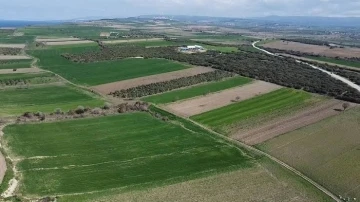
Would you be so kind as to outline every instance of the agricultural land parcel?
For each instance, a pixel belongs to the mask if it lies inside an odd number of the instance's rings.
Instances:
[[[26,59],[22,60],[4,60],[0,61],[0,69],[14,69],[25,68],[29,68],[31,65],[32,60],[30,59]]]
[[[74,109],[78,106],[101,107],[104,103],[104,101],[93,97],[89,94],[63,84],[58,85],[36,86],[32,86],[25,88],[17,89],[19,88],[13,88],[5,89],[0,91],[0,102],[2,106],[0,110],[0,116],[4,116],[19,115],[25,112],[35,112],[39,111],[46,112],[52,112],[56,109],[59,108],[65,111],[66,110]]]
[[[139,86],[142,85],[146,85],[160,82],[169,81],[174,79],[178,79],[184,77],[194,76],[200,74],[215,71],[214,69],[206,67],[192,67],[194,68],[190,68],[182,70],[165,73],[148,76],[116,82],[95,86],[91,87],[98,92],[104,94],[108,94],[117,90],[126,89]]]
[[[220,92],[199,97],[195,97],[195,98],[168,104],[163,106],[168,110],[173,112],[181,116],[189,117],[200,114],[232,104],[234,100],[239,101],[246,100],[262,94],[264,94],[278,89],[283,87],[277,85],[261,81],[255,81],[251,83],[243,86],[242,86],[226,90]],[[191,90],[184,92],[193,92]],[[154,100],[155,103],[158,100]],[[199,88],[202,89],[202,87]]]
[[[285,88],[262,95],[243,101],[236,103],[217,109],[197,115],[190,117],[194,120],[205,125],[209,126],[215,130],[223,132],[228,134],[232,132],[232,130],[236,130],[240,128],[245,126],[240,124],[248,123],[251,118],[254,122],[258,118],[272,117],[293,111],[294,109],[303,105],[312,98],[312,95],[305,92]]]
[[[335,48],[331,49],[327,46],[323,46],[306,44],[296,42],[280,41],[277,41],[273,42],[267,43],[261,46],[265,47],[278,49],[285,50],[289,50],[302,52],[306,53],[323,55],[329,57],[340,57],[344,58],[357,57],[360,55],[360,49],[358,48]]]
[[[275,138],[257,146],[259,148],[271,154],[296,168],[314,180],[327,187],[333,192],[344,197],[356,198],[360,198],[360,177],[359,173],[360,167],[360,115],[360,107],[355,107],[337,116],[329,118],[317,123]]]
[[[165,93],[158,95],[147,97],[143,99],[144,101],[153,103],[158,104],[163,104],[177,101],[204,95],[235,87],[243,85],[251,82],[252,80],[248,78],[242,77],[238,76],[240,77],[236,77],[216,82],[207,83],[187,88],[179,90],[177,90]]]
[[[189,67],[182,64],[162,59],[126,59],[114,61],[109,61],[81,64],[72,62],[62,57],[61,53],[70,53],[92,50],[97,50],[98,46],[78,47],[49,49],[32,51],[31,54],[40,59],[39,65],[43,68],[54,72],[75,83],[89,85],[96,85],[130,79],[152,75],[184,69]]]
[[[23,177],[20,182],[20,193],[30,197],[53,195],[70,194],[59,197],[58,201],[88,201],[92,199],[96,201],[122,201],[132,197],[143,199],[147,201],[159,201],[159,197],[164,197],[178,198],[182,201],[190,201],[183,196],[205,192],[213,201],[217,200],[219,192],[206,193],[205,188],[216,189],[220,186],[221,190],[227,185],[242,188],[239,194],[237,189],[230,197],[244,198],[246,202],[253,198],[257,198],[261,195],[270,201],[289,200],[296,197],[298,201],[328,201],[328,198],[312,187],[304,185],[303,181],[265,159],[256,160],[237,148],[226,143],[221,139],[186,121],[176,120],[181,122],[182,127],[169,122],[163,122],[143,113],[132,113],[123,115],[81,120],[40,124],[16,125],[8,126],[5,130],[4,143],[10,148],[9,152],[12,157],[20,155],[21,159],[16,166]],[[253,192],[254,187],[261,186],[265,189]],[[270,195],[259,194],[264,190],[269,190]],[[179,184],[174,183],[192,179],[196,180]],[[175,184],[161,188],[148,189],[169,184]],[[250,180],[237,180],[246,176]],[[150,199],[144,192],[150,192]],[[145,188],[150,191],[139,191]],[[202,179],[194,179],[199,177],[207,177]],[[181,191],[174,195],[175,190]],[[247,192],[246,196],[240,195]],[[93,191],[97,193],[85,193]]]
[[[335,64],[348,66],[358,68],[360,68],[360,62],[350,61],[338,59],[322,57],[312,57],[308,56],[307,58],[315,60],[317,60],[321,61]]]

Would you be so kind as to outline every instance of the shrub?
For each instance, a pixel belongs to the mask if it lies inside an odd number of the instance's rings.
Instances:
[[[103,109],[108,110],[113,106],[109,103],[107,102],[106,102],[103,107]]]
[[[76,114],[81,114],[85,113],[85,108],[82,106],[78,106],[76,110],[75,111]]]
[[[56,108],[58,109],[55,109],[54,113],[57,115],[59,115],[63,113],[61,109],[60,108]]]
[[[95,108],[91,110],[91,114],[97,114],[95,115],[101,114],[102,110],[99,108]]]

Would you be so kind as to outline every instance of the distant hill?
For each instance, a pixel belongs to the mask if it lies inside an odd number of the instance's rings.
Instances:
[[[27,21],[9,20],[0,20],[0,27],[23,27],[33,25],[52,25],[61,23],[64,21]]]
[[[303,26],[310,26],[331,27],[360,27],[360,17],[321,17],[301,16],[270,16],[266,17],[252,18],[251,19],[263,21],[272,22],[281,24],[285,24]]]

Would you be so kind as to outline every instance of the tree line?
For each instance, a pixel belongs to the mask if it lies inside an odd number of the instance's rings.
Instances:
[[[194,65],[204,66],[235,73],[243,76],[265,81],[292,88],[305,90],[312,93],[316,93],[329,96],[348,101],[360,103],[360,93],[345,84],[318,70],[312,68],[307,65],[298,63],[293,58],[281,58],[254,52],[228,53],[223,53],[216,51],[208,51],[204,53],[184,54],[177,51],[177,47],[161,47],[147,48],[134,45],[111,46],[104,46],[102,50],[76,54],[63,54],[63,57],[75,62],[93,62],[107,60],[116,60],[129,57],[160,58],[188,63]]]
[[[216,70],[216,71],[204,73],[192,76],[175,79],[168,81],[161,82],[144,85],[137,86],[132,88],[119,90],[111,93],[110,94],[117,97],[126,98],[131,98],[147,96],[155,94],[161,93],[180,88],[190,86],[201,83],[214,81],[218,81],[228,77],[232,77],[236,74],[224,71]]]
[[[13,48],[1,47],[0,50],[0,55],[17,55],[21,53],[22,49],[20,48]]]

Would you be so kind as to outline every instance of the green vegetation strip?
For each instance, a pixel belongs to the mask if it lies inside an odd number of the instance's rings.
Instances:
[[[31,65],[32,60],[30,59],[26,59],[22,60],[4,60],[0,61],[0,69],[16,69],[25,68],[29,68]]]
[[[153,118],[150,114],[142,113],[127,114],[97,118],[38,124],[16,125],[7,126],[4,130],[6,144],[10,146],[12,154],[23,158],[17,164],[18,170],[23,177],[20,182],[20,193],[27,195],[35,195],[39,196],[80,193],[96,191],[105,191],[111,189],[119,189],[119,191],[126,191],[170,184],[212,174],[251,166],[253,161],[240,150],[233,146],[228,144],[221,139],[204,132],[201,128],[190,125],[178,125]]]
[[[216,82],[208,83],[188,88],[169,92],[158,95],[147,97],[143,99],[144,101],[153,103],[158,104],[163,104],[173,102],[190,98],[198,96],[205,95],[209,93],[217,92],[223,90],[246,84],[251,82],[252,80],[248,78],[242,77],[235,77],[233,78],[232,78]]]
[[[250,118],[262,116],[279,111],[300,105],[306,101],[307,99],[312,98],[310,94],[304,92],[291,89],[282,89],[266,94],[247,100],[237,103],[226,106],[215,110],[191,117],[191,119],[214,128],[218,129],[222,129],[227,126],[230,126],[237,123]]]
[[[58,81],[58,79],[54,74],[50,73],[33,73],[31,74],[21,73],[19,74],[0,74],[0,86],[3,85],[7,86],[8,85],[28,84],[38,84],[49,83]]]
[[[188,68],[188,66],[178,63],[163,59],[139,59],[133,58],[113,61],[109,61],[89,63],[75,63],[66,59],[61,56],[62,53],[76,53],[85,52],[91,50],[97,50],[98,46],[86,46],[88,47],[66,48],[62,48],[43,50],[32,51],[31,54],[40,59],[39,65],[44,69],[46,69],[56,73],[73,82],[85,85],[97,85],[135,78],[153,75],[180,70]]]
[[[86,107],[86,106],[93,107],[98,107],[103,105],[105,103],[101,100],[93,97],[89,94],[91,93],[86,93],[80,90],[67,86],[57,86],[53,85],[51,86],[47,86],[35,87],[10,89],[0,90],[0,101],[1,105],[0,112],[0,116],[4,116],[19,115],[25,112],[35,112],[39,111],[46,112],[52,112],[56,109],[59,108],[63,110],[68,110],[73,109],[80,105]]]
[[[305,58],[307,58],[320,61],[332,63],[340,65],[343,65],[353,67],[360,68],[360,62],[350,61],[339,59],[323,57],[316,57],[308,56]]]

